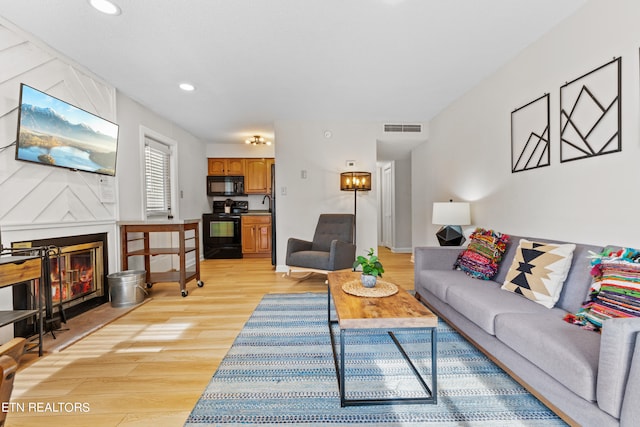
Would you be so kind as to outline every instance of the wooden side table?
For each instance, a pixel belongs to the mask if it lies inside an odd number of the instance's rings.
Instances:
[[[40,256],[9,255],[5,256],[0,256],[0,288],[15,286],[25,282],[38,280],[38,285],[34,284],[34,296],[35,306],[29,309],[0,311],[0,326],[4,326],[33,317],[35,318],[38,338],[38,355],[42,357],[43,349],[43,342],[42,338],[43,332],[43,302],[44,283],[46,279],[43,268],[45,264],[45,256]]]

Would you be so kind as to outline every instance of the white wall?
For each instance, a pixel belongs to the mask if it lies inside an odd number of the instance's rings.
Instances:
[[[276,142],[269,146],[265,145],[255,146],[245,144],[240,142],[236,144],[210,143],[206,144],[206,157],[223,157],[266,158],[270,158],[275,157],[275,146]]]
[[[311,241],[320,213],[353,213],[354,203],[354,193],[340,191],[340,173],[348,170],[367,171],[372,172],[372,192],[358,192],[357,207],[357,254],[362,254],[371,247],[376,247],[377,241],[376,154],[376,138],[379,125],[366,123],[318,122],[304,121],[280,121],[275,123],[276,190],[277,206],[277,256],[278,270],[284,270],[287,240],[290,236]],[[346,160],[356,160],[356,167],[347,169]],[[327,138],[324,134],[326,130],[331,131],[331,137]],[[302,178],[301,171],[306,171],[306,178]]]
[[[205,144],[192,135],[118,91],[117,101],[118,121],[120,128],[118,163],[118,172],[120,179],[119,193],[120,205],[120,220],[144,220],[143,201],[143,153],[141,149],[141,126],[171,140],[176,141],[178,146],[178,219],[201,219],[201,215],[209,209],[206,194],[207,159]]]
[[[205,152],[205,144],[187,132],[123,94],[118,92],[117,100],[118,120],[120,127],[118,162],[120,213],[120,220],[145,220],[143,196],[144,183],[143,136],[146,132],[162,141],[171,141],[176,143],[177,150],[173,152],[177,157],[177,209],[172,209],[172,213],[176,219],[201,219],[202,213],[210,211],[206,193],[205,178],[207,174],[207,162]],[[152,257],[151,271],[165,271],[174,268],[179,270],[179,260],[177,256],[167,255]],[[160,233],[151,235],[152,245],[162,247],[175,247],[179,245],[177,233]],[[142,257],[132,257],[128,268],[144,269]],[[190,253],[186,259],[187,265],[195,264],[195,260]],[[201,224],[198,239],[200,239],[200,257],[203,252]]]
[[[513,234],[563,239],[586,243],[640,246],[640,231],[636,219],[640,203],[635,186],[640,159],[638,94],[640,31],[640,3],[635,0],[592,1],[524,51],[495,74],[454,103],[430,122],[430,140],[413,151],[413,183],[422,182],[423,186],[414,185],[413,197],[414,225],[413,245],[438,244],[435,236],[436,226],[431,225],[431,205],[434,201],[463,200],[472,202],[472,223]],[[622,56],[622,152],[560,164],[559,159],[559,87],[616,57]],[[510,112],[545,93],[551,93],[551,166],[525,172],[510,173]]]
[[[59,229],[68,224],[76,228],[81,221],[88,224],[114,222],[117,213],[116,198],[104,199],[99,190],[103,187],[115,191],[115,178],[22,162],[14,160],[15,145],[10,146],[16,139],[20,83],[24,83],[114,122],[116,118],[114,89],[77,65],[71,63],[38,41],[6,22],[0,20],[0,94],[0,147],[8,147],[0,153],[0,223],[6,231],[28,228],[37,225],[38,229],[50,227]],[[12,240],[5,239],[5,245]]]
[[[115,90],[79,65],[73,63],[6,21],[0,19],[0,147],[8,147],[0,153],[0,225],[3,245],[10,246],[12,242],[97,233],[107,233],[109,257],[108,271],[115,271],[118,252],[115,225],[117,210],[117,198],[104,198],[101,192],[102,187],[115,193],[117,178],[15,161],[15,146],[10,146],[16,139],[20,83],[24,83],[107,119],[115,122]],[[11,289],[0,290],[0,309],[12,309]],[[13,336],[12,325],[0,329],[0,343]]]

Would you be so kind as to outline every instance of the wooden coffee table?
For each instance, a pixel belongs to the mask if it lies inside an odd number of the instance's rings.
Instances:
[[[380,298],[355,296],[345,293],[342,289],[343,284],[359,278],[360,272],[341,271],[328,273],[328,323],[342,407],[351,406],[409,403],[409,404],[422,403],[437,404],[437,316],[400,287],[395,295]],[[394,343],[411,368],[425,392],[425,397],[411,398],[356,399],[347,399],[345,391],[345,336],[347,331],[356,329],[386,330]],[[394,334],[391,330],[407,330],[427,330],[431,337],[431,372],[432,382],[430,389]],[[334,324],[339,324],[340,334],[339,341],[340,357],[337,356],[335,340],[332,328]],[[337,318],[332,320],[331,314],[332,300]]]

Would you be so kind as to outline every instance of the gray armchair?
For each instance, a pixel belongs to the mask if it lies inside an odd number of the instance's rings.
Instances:
[[[354,214],[321,214],[314,235],[312,242],[293,238],[288,239],[286,259],[286,264],[289,270],[288,275],[294,272],[320,273],[325,274],[332,271],[351,268],[355,258],[356,247],[353,241],[354,235]]]

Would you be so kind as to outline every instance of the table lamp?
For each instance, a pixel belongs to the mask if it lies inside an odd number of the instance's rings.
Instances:
[[[440,246],[461,246],[466,240],[461,229],[461,225],[470,225],[470,205],[466,202],[433,202],[432,224],[443,225],[436,233]]]

